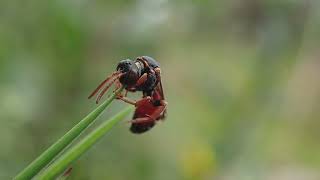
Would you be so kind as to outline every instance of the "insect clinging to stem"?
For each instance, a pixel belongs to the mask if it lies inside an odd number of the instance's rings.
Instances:
[[[160,66],[158,62],[152,58],[147,56],[141,56],[133,60],[128,59],[120,61],[117,66],[116,71],[106,78],[91,94],[88,98],[91,98],[97,94],[101,90],[96,99],[96,103],[98,103],[111,86],[115,83],[117,88],[113,91],[116,91],[124,85],[126,92],[123,96],[121,93],[117,94],[117,99],[121,100],[125,102],[133,105],[136,107],[134,115],[131,121],[131,126],[130,128],[131,132],[138,134],[143,133],[147,131],[153,127],[158,120],[163,120],[165,117],[167,105],[164,96],[161,79],[161,71]],[[142,99],[137,101],[132,100],[126,97],[128,92],[135,92],[137,91],[141,91],[143,95]]]

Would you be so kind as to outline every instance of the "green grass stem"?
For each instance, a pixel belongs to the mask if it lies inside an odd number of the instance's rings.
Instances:
[[[100,139],[113,127],[132,111],[132,107],[129,107],[114,116],[100,125],[93,131],[90,133],[79,142],[69,149],[56,160],[37,177],[36,179],[43,180],[49,180],[53,179],[64,172],[70,165],[72,163],[76,160],[84,153],[89,149]]]
[[[75,139],[91,124],[92,124],[97,117],[108,107],[115,98],[116,97],[116,93],[120,92],[124,89],[122,88],[121,87],[118,91],[110,95],[108,99],[106,100],[100,105],[90,113],[77,124],[63,136],[46,150],[24,169],[13,179],[18,180],[28,180],[35,176],[38,173],[46,166],[64,149]]]

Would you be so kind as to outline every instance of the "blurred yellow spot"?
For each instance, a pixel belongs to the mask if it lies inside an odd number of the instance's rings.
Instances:
[[[206,179],[206,177],[209,177],[213,175],[215,167],[215,157],[214,150],[207,144],[196,143],[196,144],[189,145],[183,149],[182,148],[182,152],[180,155],[180,161],[182,169],[182,173],[185,178],[190,179]]]

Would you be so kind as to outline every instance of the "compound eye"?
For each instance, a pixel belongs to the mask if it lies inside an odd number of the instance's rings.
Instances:
[[[125,64],[126,66],[130,66],[131,64],[131,62],[126,62]]]
[[[130,70],[131,64],[132,66],[131,60],[127,59],[128,60],[124,60],[120,61],[117,67],[117,70],[120,70],[122,72],[126,72]]]

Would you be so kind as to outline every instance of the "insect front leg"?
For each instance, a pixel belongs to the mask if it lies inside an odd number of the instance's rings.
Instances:
[[[139,86],[143,84],[147,81],[148,77],[148,74],[146,73],[144,73],[138,80],[136,84],[136,86]]]
[[[117,93],[116,99],[121,100],[129,104],[133,105],[137,107],[143,105],[145,103],[147,103],[151,101],[151,97],[149,96],[148,96],[138,101],[132,100],[124,96],[120,93],[118,95]]]
[[[122,85],[118,79],[115,83],[115,88],[113,92],[115,92],[121,88],[122,86]]]
[[[116,99],[121,100],[124,102],[125,102],[132,105],[136,106],[136,103],[138,103],[134,100],[128,99],[130,98],[124,97],[121,93],[116,95]]]

